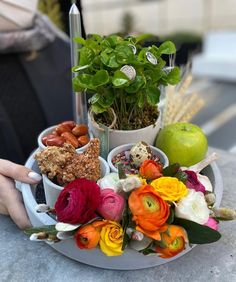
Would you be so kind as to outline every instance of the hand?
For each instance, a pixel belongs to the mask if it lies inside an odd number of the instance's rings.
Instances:
[[[35,172],[25,167],[3,159],[0,159],[0,214],[9,215],[19,228],[24,229],[27,227],[31,226],[30,222],[27,215],[22,199],[21,193],[16,189],[14,180],[18,180],[18,181],[30,184],[36,184],[41,180],[41,176]]]

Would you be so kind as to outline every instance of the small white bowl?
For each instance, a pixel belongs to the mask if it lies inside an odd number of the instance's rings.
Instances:
[[[112,173],[113,172],[118,172],[118,169],[113,165],[112,161],[113,157],[120,153],[124,151],[127,151],[131,149],[136,143],[128,143],[130,144],[125,144],[117,147],[110,151],[109,155],[108,153],[107,161],[110,167]],[[153,146],[150,146],[152,153],[152,154],[157,155],[160,159],[160,160],[164,167],[168,166],[169,165],[169,161],[167,157],[164,152],[157,148]]]
[[[52,126],[42,131],[39,135],[37,139],[39,148],[41,150],[43,150],[47,147],[42,143],[42,138],[50,134],[54,131],[57,126],[58,125],[53,125],[55,126]],[[77,152],[85,151],[84,150],[88,147],[89,143],[89,142],[84,146],[76,149]],[[90,140],[93,139],[93,135],[91,131],[88,132],[88,133]]]
[[[43,175],[43,182],[45,194],[46,202],[46,204],[50,206],[50,207],[54,207],[56,201],[58,197],[58,196],[63,189],[63,187],[58,185],[54,183],[45,175]],[[108,164],[104,158],[100,157],[99,158],[101,166],[101,177],[103,177],[109,173],[110,171],[109,165]]]

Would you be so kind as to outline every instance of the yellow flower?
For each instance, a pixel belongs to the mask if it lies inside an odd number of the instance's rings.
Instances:
[[[162,199],[168,201],[178,201],[182,198],[187,195],[188,191],[188,190],[184,183],[178,180],[177,178],[173,177],[161,177],[157,179],[156,179],[151,182],[151,184],[154,188],[156,192],[157,191]]]
[[[108,221],[108,223],[104,226],[102,228],[100,235],[100,240],[99,242],[101,250],[108,256],[117,256],[122,254],[123,253],[122,249],[123,237],[123,230],[120,224],[116,222],[112,221]]]

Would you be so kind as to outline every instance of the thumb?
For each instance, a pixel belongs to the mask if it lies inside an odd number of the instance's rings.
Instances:
[[[1,159],[0,160],[0,174],[1,174],[12,179],[17,180],[21,182],[32,184],[35,184],[39,182],[40,181],[42,177],[37,173],[29,169],[24,166],[16,164],[7,160]]]

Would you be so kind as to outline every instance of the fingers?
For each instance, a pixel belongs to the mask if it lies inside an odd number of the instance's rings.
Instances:
[[[27,215],[22,199],[21,193],[14,187],[14,182],[10,179],[1,175],[0,176],[0,213],[5,214],[9,214],[12,219],[20,229],[24,229],[27,227],[31,226],[30,222]]]
[[[37,173],[21,165],[16,164],[7,160],[1,159],[0,160],[0,174],[1,174],[10,178],[26,183],[33,184],[37,183],[41,180],[41,176]]]

